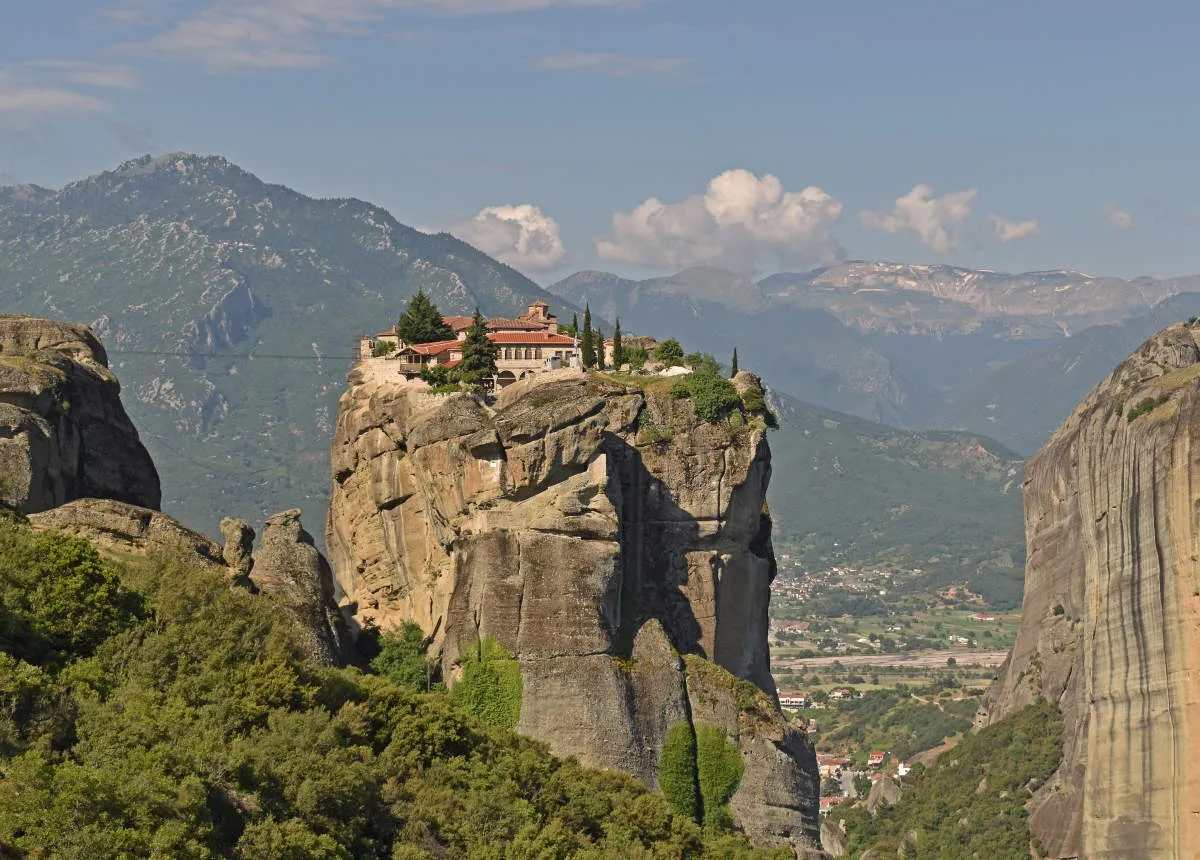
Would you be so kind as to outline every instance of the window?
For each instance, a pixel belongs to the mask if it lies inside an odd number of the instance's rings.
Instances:
[[[542,349],[541,347],[537,347],[535,357],[538,359],[542,359]]]

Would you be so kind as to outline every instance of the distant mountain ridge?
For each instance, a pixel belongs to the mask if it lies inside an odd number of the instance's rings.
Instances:
[[[125,388],[125,401],[164,477],[164,509],[214,534],[221,515],[235,514],[253,522],[280,508],[301,507],[311,523],[321,521],[329,481],[328,450],[334,412],[358,334],[388,326],[420,287],[447,313],[511,314],[537,298],[565,305],[524,276],[447,234],[429,235],[403,225],[378,206],[354,199],[316,200],[279,185],[268,184],[221,157],[178,154],[134,159],[113,170],[52,190],[27,185],[0,189],[0,301],[7,310],[89,323],[103,339]]]

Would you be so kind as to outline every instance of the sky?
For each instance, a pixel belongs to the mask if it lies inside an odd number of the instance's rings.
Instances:
[[[650,277],[694,265],[716,265],[755,275],[809,268],[847,258],[956,265],[1014,271],[1066,268],[1097,274],[1159,276],[1200,272],[1200,55],[1195,48],[1200,6],[1181,2],[895,0],[237,0],[7,0],[0,22],[0,185],[28,182],[55,188],[142,154],[179,151],[220,155],[265,179],[317,197],[359,197],[385,207],[401,222],[426,230],[449,230],[545,284],[581,268]]]

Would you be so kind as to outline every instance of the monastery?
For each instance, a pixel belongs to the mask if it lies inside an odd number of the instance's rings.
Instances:
[[[545,301],[535,301],[516,319],[492,318],[487,321],[488,336],[498,347],[496,387],[504,387],[530,374],[582,365],[582,354],[577,338],[558,333],[558,322]],[[462,358],[462,343],[473,320],[468,316],[448,316],[443,319],[455,334],[456,339],[424,344],[405,344],[398,336],[395,324],[387,331],[360,339],[359,354],[362,359],[374,358],[378,343],[395,343],[396,349],[381,359],[396,363],[397,370],[407,378],[417,377],[424,368],[434,366],[454,367]]]

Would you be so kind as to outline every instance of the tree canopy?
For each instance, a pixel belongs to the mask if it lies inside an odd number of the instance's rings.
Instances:
[[[406,309],[397,322],[397,334],[405,344],[418,344],[452,340],[455,336],[453,330],[445,323],[442,313],[421,289],[409,300]]]
[[[496,360],[499,354],[498,346],[488,338],[488,332],[485,319],[477,307],[471,325],[468,329],[462,345],[462,360],[455,369],[460,379],[472,384],[479,384],[485,378],[494,376],[497,372]]]

